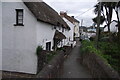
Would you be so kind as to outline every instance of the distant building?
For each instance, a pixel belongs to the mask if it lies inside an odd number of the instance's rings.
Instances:
[[[80,39],[84,40],[85,38],[89,38],[96,35],[96,30],[94,26],[87,27],[85,26],[80,26]]]
[[[117,27],[118,22],[115,20],[113,20],[110,24],[110,32],[115,33],[113,32],[118,32],[118,25]],[[105,24],[104,32],[107,32],[108,30],[108,26],[106,25]]]
[[[73,31],[72,31],[71,35],[74,37],[70,39],[74,40],[72,39],[76,40],[74,39],[79,39],[80,35],[79,30],[79,21],[74,18],[74,16],[68,16],[66,12],[61,11],[60,14],[64,20],[70,27]]]

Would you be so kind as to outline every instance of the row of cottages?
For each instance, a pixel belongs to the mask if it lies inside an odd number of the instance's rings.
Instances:
[[[74,16],[68,16],[66,12],[62,11],[61,10],[60,14],[64,21],[68,24],[71,29],[71,31],[69,31],[73,34],[70,34],[71,38],[69,38],[73,41],[78,40],[80,38],[79,25],[80,22],[76,19],[75,20]]]
[[[10,71],[27,73],[36,74],[37,70],[37,60],[36,49],[38,46],[42,46],[44,50],[52,50],[50,51],[56,50],[57,47],[61,47],[68,44],[70,41],[74,39],[70,36],[72,36],[70,31],[72,30],[64,21],[55,10],[54,10],[48,5],[44,2],[2,2],[2,70],[6,71]]]

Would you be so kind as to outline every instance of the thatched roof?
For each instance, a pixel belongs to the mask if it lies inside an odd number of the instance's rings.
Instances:
[[[64,22],[64,21],[59,15],[57,12],[44,2],[24,2],[24,3],[28,8],[34,15],[37,19],[37,20],[47,23],[57,26],[61,26],[65,28],[70,29],[66,22]]]

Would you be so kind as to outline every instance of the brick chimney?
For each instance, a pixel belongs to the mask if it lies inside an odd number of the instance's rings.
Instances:
[[[62,11],[60,11],[60,16],[62,17],[64,17],[68,14],[66,12]]]

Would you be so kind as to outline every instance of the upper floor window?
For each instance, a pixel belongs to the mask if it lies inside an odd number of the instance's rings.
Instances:
[[[16,9],[16,25],[18,25],[23,26],[23,9]]]

